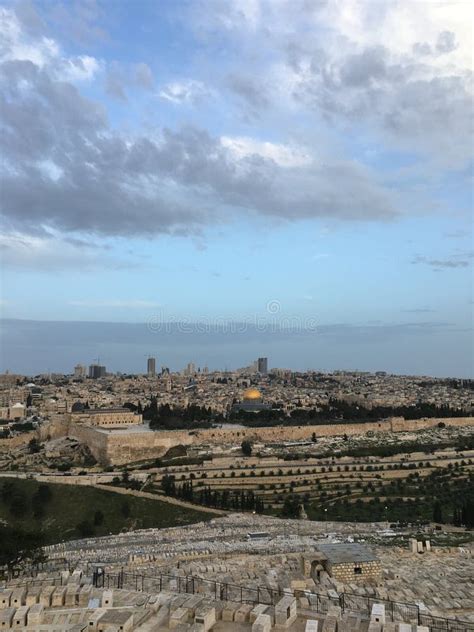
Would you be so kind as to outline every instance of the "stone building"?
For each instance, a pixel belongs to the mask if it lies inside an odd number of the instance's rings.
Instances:
[[[322,571],[326,572],[333,578],[343,583],[368,582],[378,582],[381,578],[382,567],[378,559],[370,549],[360,544],[344,543],[337,544],[318,544],[317,549],[311,557],[306,555],[303,560],[305,575],[311,574],[315,581],[319,581]]]
[[[90,426],[115,427],[133,424],[142,424],[142,415],[134,412],[126,408],[105,408],[103,409],[85,409],[81,411],[75,411],[71,412],[71,420],[76,423],[86,424]]]

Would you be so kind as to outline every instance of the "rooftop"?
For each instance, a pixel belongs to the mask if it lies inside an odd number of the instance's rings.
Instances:
[[[373,552],[368,548],[360,544],[346,543],[341,543],[339,544],[318,544],[317,547],[319,551],[323,553],[332,564],[339,564],[355,562],[366,562],[375,561],[377,558]]]
[[[84,408],[83,410],[77,411],[72,411],[73,414],[90,414],[90,415],[107,413],[105,414],[116,413],[129,413],[134,412],[127,408],[115,407],[117,408],[110,408],[88,409]]]

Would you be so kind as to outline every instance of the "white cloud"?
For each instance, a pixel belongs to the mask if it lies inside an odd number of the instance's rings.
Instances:
[[[457,45],[452,52],[452,61],[467,67],[471,62],[472,25],[474,16],[474,4],[463,0],[434,0],[427,2],[413,2],[409,0],[393,0],[389,2],[372,2],[356,0],[332,0],[321,6],[321,10],[314,17],[314,27],[322,25],[337,35],[337,39],[332,40],[333,46],[352,46],[356,44],[362,46],[383,45],[398,54],[411,54],[414,42],[428,42],[434,49],[442,32],[454,32]]]
[[[203,82],[195,80],[189,79],[186,80],[170,82],[160,90],[159,95],[162,99],[169,101],[175,104],[190,103],[194,103],[202,99],[211,95],[211,91],[206,86]]]
[[[84,55],[76,57],[61,60],[59,67],[59,72],[61,79],[73,82],[91,80],[98,73],[101,68],[101,63],[93,57]]]
[[[201,32],[208,32],[212,33],[217,29],[222,29],[228,31],[247,31],[254,32],[261,26],[263,17],[266,16],[266,8],[261,0],[237,0],[225,2],[221,0],[196,0],[191,4],[192,20],[197,30]]]
[[[57,181],[62,177],[64,173],[62,169],[56,165],[52,160],[46,159],[38,163],[38,166],[42,173],[52,181]]]
[[[301,147],[290,145],[279,144],[247,137],[235,137],[223,136],[220,140],[222,145],[231,151],[234,156],[239,160],[245,157],[253,155],[258,155],[272,160],[281,167],[300,167],[310,165],[313,161],[311,155]]]
[[[5,8],[0,8],[0,30],[3,36],[0,45],[0,61],[18,60],[25,61],[30,61],[40,68],[49,67],[57,78],[61,80],[75,82],[92,79],[100,69],[101,63],[93,57],[86,55],[71,57],[64,56],[60,47],[55,40],[44,36],[31,37],[22,29],[22,25],[13,11]]]
[[[62,269],[67,270],[73,268],[79,272],[104,267],[115,269],[134,267],[134,263],[121,261],[106,253],[107,245],[102,243],[100,247],[89,239],[85,241],[74,238],[62,238],[59,233],[50,233],[46,235],[29,235],[17,232],[11,232],[0,236],[0,263],[4,268],[27,269],[32,269],[36,271],[46,271]]]
[[[0,42],[0,58],[2,61],[15,59],[17,60],[30,61],[41,67],[48,63],[59,55],[59,47],[55,41],[49,38],[43,37],[32,39],[26,37],[22,30],[21,25],[14,12],[6,8],[0,8],[0,31],[2,35]]]

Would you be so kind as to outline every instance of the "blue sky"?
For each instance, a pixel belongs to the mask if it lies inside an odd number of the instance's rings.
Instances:
[[[229,349],[215,340],[160,340],[163,362],[177,369],[186,358],[213,368],[250,363],[256,355],[269,355],[271,365],[299,368],[359,368],[444,375],[472,375],[472,4],[463,2],[403,2],[267,0],[151,2],[93,1],[46,3],[26,1],[0,3],[3,39],[0,47],[3,140],[1,314],[3,319],[139,323],[157,319],[213,322],[298,319],[325,327],[348,327],[339,341],[265,339],[258,343],[244,337]],[[96,355],[93,342],[86,353],[79,345],[45,359],[45,351],[6,340],[13,330],[4,327],[0,368],[27,372],[45,369],[69,370],[75,361],[89,362]],[[146,339],[103,349],[111,369],[140,369]]]

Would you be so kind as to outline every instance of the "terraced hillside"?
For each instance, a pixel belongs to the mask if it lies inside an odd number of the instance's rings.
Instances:
[[[263,510],[269,513],[298,516],[302,504],[309,518],[316,519],[413,521],[418,520],[432,520],[457,524],[472,524],[472,504],[474,500],[474,449],[462,450],[458,448],[434,449],[428,452],[406,452],[383,457],[361,456],[304,457],[287,460],[280,458],[230,458],[204,462],[200,465],[169,466],[150,474],[147,489],[222,508]]]

